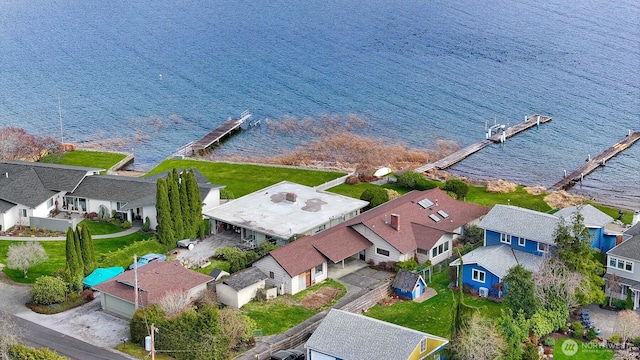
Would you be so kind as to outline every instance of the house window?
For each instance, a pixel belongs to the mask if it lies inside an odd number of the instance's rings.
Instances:
[[[273,271],[270,271],[269,274],[269,278],[274,279],[275,277],[275,275]]]
[[[21,217],[27,217],[27,209],[21,209],[19,210],[20,216]]]
[[[615,268],[626,271],[631,272],[633,272],[633,262],[610,257],[609,262],[609,267]]]
[[[506,233],[501,233],[500,242],[503,243],[507,244],[511,244],[511,235],[505,234]]]
[[[428,250],[420,249],[418,247],[417,251],[419,254],[428,255],[429,255],[429,251]]]
[[[475,281],[484,283],[485,281],[485,273],[486,272],[475,269],[472,269],[472,279]]]
[[[382,249],[378,248],[376,248],[376,253],[381,255],[386,256],[388,257],[390,254],[391,253],[387,250]]]
[[[49,198],[51,199],[47,200],[47,208],[49,208],[53,207],[54,203],[54,202],[53,198]]]
[[[123,207],[125,206],[126,202],[117,202],[117,210],[119,210]]]
[[[439,245],[439,246],[433,248],[432,251],[432,257],[435,257],[449,250],[449,245],[448,241],[444,243]]]
[[[422,353],[426,351],[427,343],[426,337],[425,339],[424,337],[421,341],[420,346],[420,352]]]
[[[318,276],[316,275],[321,275],[323,272],[323,265],[321,264],[315,267],[315,275]]]
[[[547,244],[542,243],[538,243],[538,251],[541,252],[548,252],[549,249],[549,245]]]
[[[325,230],[326,226],[326,224],[322,224],[324,225],[319,226],[316,231],[316,232],[320,232],[324,230]]]
[[[526,244],[526,239],[522,237],[520,237],[519,239],[518,237],[518,242],[519,246],[523,246],[523,248]]]

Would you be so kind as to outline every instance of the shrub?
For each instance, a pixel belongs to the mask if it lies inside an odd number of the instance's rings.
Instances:
[[[399,271],[401,269],[409,271],[414,271],[418,266],[418,264],[415,259],[409,259],[411,260],[397,262],[395,265],[395,271]]]
[[[630,288],[627,288],[627,294],[625,304],[625,309],[630,310],[634,309],[633,308],[632,292]]]
[[[11,346],[7,354],[13,359],[31,359],[36,360],[40,359],[53,360],[64,360],[68,358],[60,355],[56,352],[50,349],[46,348],[36,349],[36,348],[27,346],[23,344],[17,344]]]
[[[64,302],[66,293],[67,286],[63,280],[59,278],[51,276],[42,276],[37,279],[30,291],[33,304],[48,305]]]
[[[456,199],[460,200],[465,198],[469,190],[469,186],[461,180],[455,179],[447,180],[443,189],[448,192],[455,193]]]
[[[640,337],[636,337],[632,339],[631,342],[635,347],[640,347]]]
[[[255,298],[254,299],[259,302],[264,302],[267,300],[266,289],[262,288],[260,288],[256,290]]]
[[[472,244],[476,244],[484,239],[484,230],[475,225],[467,225],[469,224],[463,226],[463,235],[461,241],[465,244],[469,243]]]
[[[571,327],[574,332],[573,337],[577,339],[581,339],[583,337],[584,329],[583,324],[577,321],[571,324]]]
[[[132,226],[131,222],[127,221],[125,221],[123,222],[121,227],[124,229],[130,229]]]
[[[87,302],[94,300],[95,296],[93,291],[89,289],[85,289],[82,293],[82,298]]]
[[[371,188],[367,189],[361,194],[360,199],[369,202],[367,209],[373,208],[386,202],[389,201],[389,197],[388,192],[383,188],[377,187],[375,188]]]
[[[615,334],[612,334],[608,340],[610,342],[615,344],[619,344],[620,342],[620,337],[619,335],[614,333]]]
[[[106,206],[102,205],[99,206],[98,216],[97,216],[99,221],[103,221],[104,222],[109,221],[109,220],[111,217]]]
[[[360,180],[358,176],[354,175],[349,175],[345,180],[345,184],[350,185],[355,185],[360,183]]]
[[[151,229],[150,220],[148,216],[144,218],[146,219],[145,220],[142,229],[142,231],[147,233],[151,231]]]
[[[548,337],[544,339],[543,344],[544,346],[553,347],[555,346],[556,340],[552,337]]]
[[[569,327],[565,325],[564,325],[562,326],[561,326],[559,330],[563,333],[565,333],[565,334],[569,332]]]
[[[594,328],[588,328],[587,331],[586,335],[586,339],[589,341],[594,341],[598,337]]]

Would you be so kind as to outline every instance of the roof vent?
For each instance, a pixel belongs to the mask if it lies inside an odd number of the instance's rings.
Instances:
[[[297,199],[297,195],[295,193],[289,192],[285,195],[286,202],[287,201],[295,203]]]
[[[400,225],[399,220],[400,216],[401,215],[392,213],[391,215],[391,219],[390,223],[391,227],[398,231],[400,231]]]

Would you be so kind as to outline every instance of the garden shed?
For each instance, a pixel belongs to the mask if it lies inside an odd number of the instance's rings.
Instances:
[[[257,290],[265,288],[265,280],[269,277],[257,267],[250,267],[231,275],[225,279],[216,283],[215,287],[217,296],[219,301],[224,304],[235,308],[239,308],[249,302],[255,297]]]
[[[416,273],[400,269],[392,285],[398,295],[408,298],[412,300],[417,298],[424,293],[426,288],[426,284],[422,276]]]

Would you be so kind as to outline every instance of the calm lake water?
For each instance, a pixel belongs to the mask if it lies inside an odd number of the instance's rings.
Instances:
[[[0,125],[21,126],[32,132],[60,137],[58,101],[60,97],[65,140],[81,144],[97,140],[112,149],[135,151],[137,169],[149,169],[185,143],[199,138],[225,120],[249,108],[255,119],[357,114],[372,125],[361,132],[388,142],[404,142],[413,147],[431,147],[437,139],[455,140],[464,146],[484,138],[485,122],[517,123],[534,112],[552,116],[554,121],[510,139],[505,146],[490,146],[454,167],[454,171],[467,176],[501,178],[524,184],[550,186],[561,178],[564,169],[570,171],[624,137],[628,129],[640,131],[640,9],[638,1],[571,1],[567,0],[491,2],[461,1],[242,1],[120,1],[92,2],[47,0],[26,2],[0,0]],[[640,208],[640,143],[587,177],[579,191],[628,208]],[[240,133],[217,150],[222,155],[272,154],[296,146],[300,139],[273,135],[267,130],[264,126]]]

